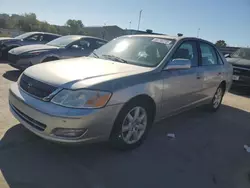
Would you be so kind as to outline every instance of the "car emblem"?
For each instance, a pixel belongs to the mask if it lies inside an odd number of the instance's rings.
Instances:
[[[32,83],[28,83],[28,88],[29,90],[32,86]]]

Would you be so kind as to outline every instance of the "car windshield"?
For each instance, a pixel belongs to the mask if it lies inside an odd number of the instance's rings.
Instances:
[[[48,45],[62,47],[64,47],[70,44],[75,41],[80,39],[82,37],[80,36],[62,36],[64,37],[60,37],[56,39],[51,41],[48,43],[46,44]]]
[[[169,51],[174,44],[175,40],[166,38],[154,37],[129,36],[127,37],[122,37],[115,39],[96,50],[91,56],[105,59],[109,59],[125,63],[132,64],[149,67],[154,67],[158,65],[163,59]]]
[[[231,57],[236,58],[240,58],[250,60],[250,48],[241,48],[239,49],[234,53],[231,55]]]
[[[15,39],[24,39],[28,37],[33,34],[35,33],[27,32],[29,33],[25,33],[15,37]]]

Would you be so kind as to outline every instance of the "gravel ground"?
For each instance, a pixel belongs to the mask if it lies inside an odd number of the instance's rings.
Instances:
[[[209,113],[200,108],[165,120],[155,125],[144,144],[136,150],[125,152],[119,152],[111,149],[104,143],[87,145],[67,146],[51,143],[39,138],[28,131],[13,118],[8,109],[8,88],[12,81],[16,81],[20,73],[6,64],[0,62],[0,140],[0,187],[48,188],[53,187],[115,188],[149,188],[153,187],[162,188],[171,187],[175,188],[180,187],[206,188],[221,187],[230,188],[250,188],[250,154],[243,149],[244,144],[250,144],[250,98],[242,95],[229,93],[225,96],[221,109],[216,113]],[[166,133],[175,133],[176,139],[167,138]]]

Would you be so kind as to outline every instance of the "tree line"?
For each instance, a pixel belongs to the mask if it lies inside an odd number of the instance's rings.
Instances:
[[[21,15],[15,14],[10,14],[12,15],[6,14],[0,14],[0,28],[9,29],[18,29],[25,32],[36,31],[48,32],[55,33],[63,35],[74,34],[85,34],[84,30],[84,26],[81,20],[76,20],[70,19],[66,21],[65,25],[62,26],[49,24],[48,22],[44,21],[39,21],[37,18],[35,13],[26,13]]]
[[[0,28],[9,29],[18,29],[25,32],[36,31],[48,32],[55,33],[63,35],[74,34],[87,34],[84,30],[84,25],[81,20],[77,20],[71,19],[67,20],[65,24],[62,26],[49,24],[48,22],[38,20],[35,13],[26,13],[21,15],[15,14],[10,14],[12,15],[6,14],[0,14]],[[221,47],[226,47],[227,45],[225,41],[223,40],[218,40],[215,44],[216,46]],[[153,30],[149,29],[145,32],[149,33],[153,33]]]

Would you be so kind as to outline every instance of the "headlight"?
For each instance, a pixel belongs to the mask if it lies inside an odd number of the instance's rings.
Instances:
[[[52,98],[51,102],[60,105],[67,107],[78,108],[99,108],[104,107],[110,98],[111,97],[111,93],[102,91],[88,90],[80,89],[82,90],[69,90],[63,89],[65,90],[60,91],[56,96]]]

